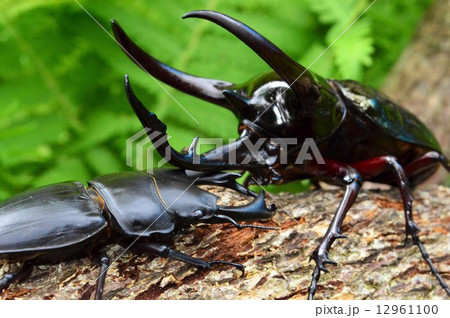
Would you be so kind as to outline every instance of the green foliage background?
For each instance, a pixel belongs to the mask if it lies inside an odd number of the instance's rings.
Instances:
[[[237,122],[231,113],[167,88],[170,93],[188,110],[199,123],[195,123],[153,80],[130,61],[106,32],[73,0],[0,0],[0,200],[28,188],[71,179],[85,181],[97,175],[131,169],[125,165],[125,141],[141,129],[126,100],[123,88],[123,74],[129,74],[137,93],[148,107],[167,123],[172,144],[178,149],[189,144],[194,136],[213,137],[236,137]],[[138,43],[167,64],[195,74],[239,83],[268,70],[267,65],[235,38],[210,22],[198,20],[181,20],[182,14],[195,9],[211,9],[223,12],[243,21],[267,37],[300,63],[309,66],[372,2],[365,0],[280,0],[197,0],[132,0],[91,0],[78,2],[110,33],[109,19],[114,17]],[[311,69],[326,77],[355,79],[376,87],[381,85],[385,76],[411,38],[423,13],[431,1],[379,0],[312,65]]]

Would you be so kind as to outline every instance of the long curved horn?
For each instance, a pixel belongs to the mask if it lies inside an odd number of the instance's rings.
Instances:
[[[304,98],[313,97],[318,97],[318,91],[314,84],[315,82],[314,76],[305,68],[288,56],[275,45],[260,34],[245,24],[219,12],[200,10],[190,12],[184,15],[183,18],[190,18],[194,17],[208,20],[222,27],[227,30],[238,38],[248,46],[256,53],[277,73],[290,85],[299,98],[299,103],[306,102]]]
[[[165,158],[172,164],[183,169],[198,171],[246,170],[250,171],[253,169],[259,169],[262,164],[258,162],[254,157],[249,162],[247,158],[248,150],[246,140],[239,139],[233,143],[214,149],[204,154],[196,155],[195,150],[198,141],[198,137],[194,139],[189,149],[188,153],[181,153],[172,148],[168,141],[168,135],[166,134],[167,126],[161,121],[160,121],[154,113],[148,111],[141,101],[137,98],[132,89],[127,74],[124,79],[127,97],[131,106],[139,119],[146,130],[148,136],[161,156]]]
[[[111,21],[112,27],[116,40],[127,55],[140,67],[151,75],[171,86],[179,90],[207,101],[224,107],[232,110],[229,104],[222,93],[222,90],[229,88],[234,84],[228,82],[217,80],[197,77],[177,70],[157,60],[148,54],[132,41],[116,21],[113,18]]]

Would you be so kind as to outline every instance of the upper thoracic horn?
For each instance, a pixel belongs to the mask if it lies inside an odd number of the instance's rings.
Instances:
[[[116,21],[113,19],[111,22],[114,34],[117,41],[128,56],[140,67],[156,78],[179,90],[207,101],[227,108],[231,109],[221,90],[227,89],[234,84],[223,81],[198,77],[184,73],[169,66],[155,59],[144,51],[132,41]]]
[[[277,73],[289,84],[299,98],[299,103],[307,103],[304,97],[318,97],[318,92],[314,85],[315,81],[313,75],[305,68],[288,56],[275,45],[260,34],[241,22],[234,19],[226,15],[217,12],[200,10],[189,12],[182,17],[187,18],[195,17],[205,19],[217,24],[227,30],[241,40],[255,52]]]

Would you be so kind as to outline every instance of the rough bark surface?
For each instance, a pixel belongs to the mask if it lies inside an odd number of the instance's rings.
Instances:
[[[414,113],[434,132],[446,155],[450,155],[450,127],[448,123],[450,116],[450,0],[436,0],[424,17],[413,40],[404,52],[390,74],[382,90],[401,105]],[[441,169],[440,173],[436,174],[429,182],[434,183],[446,177],[445,171]]]
[[[282,206],[271,221],[264,222],[265,225],[278,226],[280,230],[273,231],[249,229],[238,230],[229,225],[201,225],[179,234],[173,247],[179,251],[208,260],[215,259],[239,262],[247,266],[245,275],[233,268],[222,265],[206,271],[172,260],[135,255],[115,245],[110,246],[108,253],[113,261],[106,280],[104,299],[305,299],[313,267],[308,261],[309,256],[326,230],[344,192],[338,189],[313,191],[301,194],[281,194],[273,197],[278,206]],[[397,191],[373,191],[362,191],[346,218],[343,232],[350,238],[336,241],[330,255],[339,265],[328,265],[329,273],[322,275],[316,299],[446,299],[445,293],[430,273],[417,248],[410,244],[404,245],[404,222],[402,205]],[[92,299],[99,267],[96,261],[84,258],[51,266],[37,266],[26,281],[12,286],[0,295],[1,299]],[[446,281],[450,283],[450,188],[432,186],[415,193],[414,211],[416,221],[421,229],[420,236],[432,258]],[[223,204],[244,205],[245,199],[230,191],[213,189],[221,197]],[[5,264],[0,270],[0,275],[14,266]]]

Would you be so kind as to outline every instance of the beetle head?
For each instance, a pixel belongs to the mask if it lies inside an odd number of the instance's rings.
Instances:
[[[275,80],[266,82],[260,86],[248,97],[242,96],[242,92],[230,90],[224,90],[223,94],[235,112],[240,121],[239,128],[240,134],[245,130],[261,137],[290,136],[291,125],[295,122],[295,118],[299,115],[295,106],[297,102],[295,95],[286,82],[281,80]]]
[[[229,222],[234,224],[240,221],[253,221],[271,218],[275,210],[275,206],[267,207],[265,203],[265,195],[263,191],[249,204],[240,206],[225,206],[217,205],[218,196],[192,185],[196,182],[189,184],[178,179],[174,179],[168,178],[164,179],[160,178],[159,183],[158,192],[168,212],[174,214],[178,223],[182,225],[200,223],[225,223]]]

